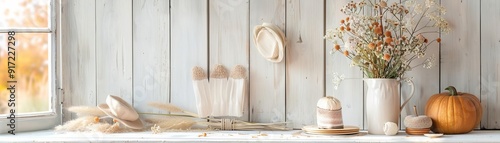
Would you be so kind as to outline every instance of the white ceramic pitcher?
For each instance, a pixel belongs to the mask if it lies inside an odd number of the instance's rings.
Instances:
[[[402,109],[413,96],[414,90],[413,82],[410,79],[408,83],[411,87],[411,91],[410,96],[400,107],[400,81],[395,79],[373,78],[364,79],[367,85],[367,98],[365,107],[367,116],[367,128],[369,134],[384,134],[384,126],[386,122],[393,122],[398,124],[398,120]]]

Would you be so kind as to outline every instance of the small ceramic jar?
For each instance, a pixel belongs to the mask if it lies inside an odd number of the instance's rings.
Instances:
[[[318,100],[317,107],[317,122],[318,128],[325,129],[341,129],[344,127],[342,118],[341,105],[340,101],[337,99],[331,96],[327,96],[322,98]]]

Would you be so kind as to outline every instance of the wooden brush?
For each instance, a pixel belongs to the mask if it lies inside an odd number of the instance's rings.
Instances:
[[[210,76],[210,88],[211,94],[210,92],[212,107],[212,112],[211,116],[225,116],[226,113],[224,113],[223,109],[227,108],[227,102],[224,102],[224,98],[228,97],[227,96],[227,87],[226,89],[228,75],[227,70],[221,65],[217,65],[214,69],[214,70]]]
[[[192,73],[193,87],[195,93],[196,103],[198,114],[198,116],[202,117],[206,117],[210,115],[212,111],[212,100],[210,97],[210,85],[208,82],[207,76],[202,68],[197,66],[192,69]]]
[[[226,130],[290,130],[292,129],[287,127],[287,122],[267,123],[252,123],[239,120],[235,119],[224,119],[208,118],[207,121],[199,121],[198,124],[202,125],[206,125],[213,129]]]
[[[224,102],[229,103],[229,108],[225,108],[230,110],[227,113],[228,116],[232,116],[241,117],[243,114],[244,105],[245,101],[244,102],[245,96],[245,82],[246,72],[244,67],[240,65],[238,65],[233,68],[230,78],[228,80],[227,88],[228,96]]]

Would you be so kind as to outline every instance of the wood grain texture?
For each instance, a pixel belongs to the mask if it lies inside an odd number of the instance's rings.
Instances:
[[[81,1],[71,0],[69,1],[62,1],[62,7],[64,7],[64,11],[62,12],[61,19],[62,43],[61,53],[62,58],[61,63],[63,68],[62,71],[63,93],[64,99],[63,103],[64,107],[77,106],[96,106],[96,68],[95,45],[95,1]],[[63,121],[67,121],[76,118],[76,115],[64,109],[63,114]]]
[[[480,1],[470,0],[464,0],[460,2],[449,0],[442,0],[441,3],[449,12],[443,16],[450,24],[453,30],[449,34],[443,33],[441,35],[441,72],[440,76],[441,80],[441,90],[449,86],[453,86],[457,88],[458,91],[470,93],[480,98],[480,88],[481,90],[480,81],[480,53],[481,49],[480,44]]]
[[[483,107],[483,119],[481,123],[481,128],[492,129],[500,129],[500,93],[500,83],[499,85],[500,77],[500,59],[498,55],[500,52],[500,34],[498,31],[498,23],[500,23],[500,9],[497,8],[500,7],[500,1],[492,0],[482,0],[481,4],[481,57],[481,103]]]
[[[97,63],[96,67],[97,73],[97,104],[105,103],[107,95],[115,95],[119,96],[132,105],[132,48],[132,0],[100,0],[96,2],[96,57]]]
[[[172,80],[171,89],[171,103],[172,103],[182,108],[192,112],[197,113],[196,106],[196,102],[191,75],[191,69],[195,66],[202,67],[208,74],[208,0],[171,0],[171,59],[171,82]]]
[[[209,2],[209,67],[215,67],[216,64],[220,64],[224,66],[229,70],[230,70],[237,65],[242,65],[246,70],[247,81],[246,90],[248,88],[249,50],[249,0],[215,0]],[[240,119],[245,120],[249,120],[248,105],[248,91],[245,100],[245,107],[243,115]],[[213,69],[210,69],[211,72]]]
[[[325,51],[325,67],[326,71],[325,76],[325,80],[326,96],[333,96],[337,98],[341,101],[342,105],[343,119],[344,125],[352,125],[357,126],[363,129],[363,112],[364,108],[363,99],[363,81],[360,79],[347,79],[341,82],[337,89],[334,89],[333,78],[333,74],[336,73],[339,75],[343,75],[346,78],[362,78],[363,74],[358,67],[350,67],[351,61],[347,58],[340,52],[336,51],[331,55],[329,51],[333,50],[334,45],[331,41],[327,41]],[[326,0],[326,29],[333,29],[339,27],[341,19],[345,19],[346,15],[339,10],[349,2],[349,0]]]
[[[425,53],[425,57],[417,59],[412,62],[410,66],[416,67],[410,71],[406,72],[406,77],[412,78],[415,88],[414,96],[412,98],[402,110],[400,118],[401,119],[399,124],[401,129],[405,129],[406,128],[403,123],[404,118],[408,115],[413,115],[413,106],[417,106],[417,110],[421,112],[424,111],[428,99],[433,95],[441,91],[440,86],[439,78],[440,72],[440,45],[436,42],[431,43]],[[402,81],[400,87],[401,85],[401,104],[409,98],[411,89],[406,82]],[[436,60],[433,62],[433,66],[429,69],[423,68],[423,66],[418,64],[425,62],[426,58],[433,56]],[[425,33],[424,35],[429,41],[433,41],[439,37],[439,33]],[[428,29],[423,31],[437,31],[437,28],[426,28]],[[419,27],[420,27],[426,23],[423,22],[427,22],[427,18],[424,17],[422,23]],[[424,6],[426,1],[416,1]]]
[[[324,34],[324,1],[320,0],[287,0],[287,23],[286,28],[288,41],[288,45],[286,53],[286,94],[286,121],[292,122],[294,128],[299,129],[305,125],[312,125],[316,124],[316,104],[319,99],[324,96],[324,79],[325,81],[324,72],[324,42],[323,38]]]
[[[169,0],[134,0],[133,3],[133,81],[133,105],[138,112],[155,112],[154,108],[147,106],[148,103],[153,102],[169,103],[170,83],[170,58],[169,15]]]
[[[285,121],[285,59],[279,63],[274,63],[267,60],[259,53],[253,41],[254,35],[252,31],[256,25],[262,25],[263,22],[272,23],[281,28],[285,33],[285,0],[252,0],[250,4],[250,25],[249,29],[251,42],[250,43],[250,85],[250,121],[255,122],[281,122]]]

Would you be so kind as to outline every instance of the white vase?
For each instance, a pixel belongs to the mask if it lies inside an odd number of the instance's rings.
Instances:
[[[404,102],[402,106],[400,106],[400,98],[399,94],[400,86],[400,81],[395,79],[373,78],[364,79],[367,85],[366,111],[367,117],[367,129],[369,134],[378,134],[382,135],[385,134],[383,128],[384,130],[385,123],[390,122],[397,123],[400,115],[400,111],[411,98],[413,95],[414,88],[413,84],[410,80],[409,84],[411,87],[411,94],[407,101]]]

